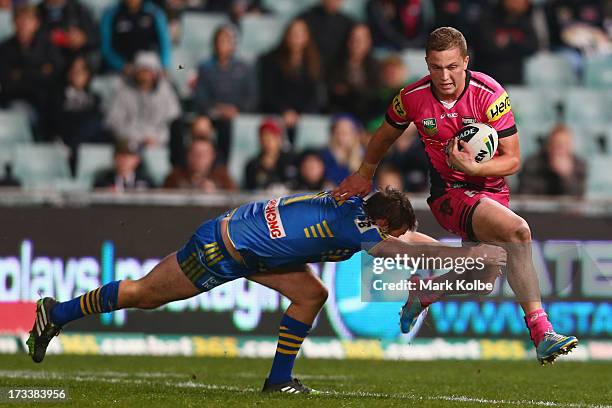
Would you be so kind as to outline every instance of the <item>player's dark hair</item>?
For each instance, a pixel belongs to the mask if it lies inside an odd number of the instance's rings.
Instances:
[[[410,231],[414,231],[417,226],[417,220],[412,206],[407,194],[388,186],[384,191],[378,191],[365,201],[364,206],[365,212],[368,217],[373,220],[380,219],[386,219],[388,222],[388,230],[395,230],[407,226]]]
[[[430,33],[426,45],[426,55],[431,51],[444,51],[456,48],[460,50],[462,56],[464,57],[468,55],[467,47],[467,43],[462,33],[458,30],[452,27],[440,27]]]

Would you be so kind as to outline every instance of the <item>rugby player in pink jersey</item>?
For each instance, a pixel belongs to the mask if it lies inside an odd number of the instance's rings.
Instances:
[[[541,364],[552,362],[561,354],[567,354],[578,342],[574,336],[556,334],[542,306],[538,278],[531,258],[531,232],[527,222],[509,209],[509,190],[504,178],[517,172],[520,165],[519,139],[508,95],[496,81],[484,73],[467,70],[469,59],[465,38],[457,29],[442,26],[431,33],[426,44],[426,60],[430,75],[404,87],[392,101],[386,114],[386,119],[374,135],[367,148],[363,162],[358,171],[347,178],[333,191],[336,196],[366,195],[371,189],[373,176],[380,161],[394,142],[412,122],[416,125],[430,162],[431,193],[428,203],[437,221],[447,230],[460,236],[464,241],[503,243],[508,251],[508,281],[525,313],[525,320]],[[494,158],[487,162],[477,163],[463,142],[458,145],[454,137],[463,126],[476,122],[488,124],[495,128],[499,136],[499,146]],[[402,310],[400,319],[402,331],[407,332],[430,304],[449,294],[443,291],[412,291]],[[500,271],[489,269],[487,274],[468,272],[461,278],[494,282]],[[457,275],[453,272],[433,279],[441,282],[456,279]]]

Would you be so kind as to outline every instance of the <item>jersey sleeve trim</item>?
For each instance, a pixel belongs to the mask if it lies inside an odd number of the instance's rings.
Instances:
[[[497,132],[498,134],[498,138],[503,138],[508,137],[513,135],[517,132],[517,128],[516,125],[514,125],[508,128]]]
[[[399,123],[395,121],[390,117],[388,113],[386,113],[385,116],[385,121],[390,125],[395,128],[402,130],[406,129],[409,125],[409,122],[405,123]]]

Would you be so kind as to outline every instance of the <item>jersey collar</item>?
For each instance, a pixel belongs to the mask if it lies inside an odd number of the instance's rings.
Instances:
[[[467,91],[468,89],[471,78],[471,72],[470,70],[466,70],[466,76],[464,88],[462,92],[459,97],[455,100],[452,107],[456,106],[456,105]],[[435,99],[446,109],[450,109],[445,104],[445,103],[440,100],[436,94],[433,87],[433,80],[430,84],[430,90]]]

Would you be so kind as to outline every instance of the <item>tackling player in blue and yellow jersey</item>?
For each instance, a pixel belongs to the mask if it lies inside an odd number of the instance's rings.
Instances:
[[[388,189],[365,198],[353,197],[338,202],[330,193],[302,194],[245,204],[199,226],[195,233],[179,251],[166,257],[143,279],[115,281],[61,304],[51,297],[38,300],[36,318],[28,340],[29,354],[36,363],[44,358],[49,341],[60,332],[64,325],[83,316],[126,308],[153,309],[170,302],[191,297],[235,279],[243,277],[273,289],[290,299],[291,303],[281,320],[278,344],[271,371],[262,390],[290,393],[308,393],[313,391],[291,375],[294,362],[303,341],[327,297],[327,291],[320,280],[308,267],[308,263],[344,260],[363,249],[375,256],[392,256],[416,252],[409,242],[429,242],[434,240],[415,231],[416,221],[410,200],[400,191]],[[435,256],[444,250],[444,256],[464,257],[485,255],[489,265],[505,264],[505,252],[497,247],[455,248],[433,245],[426,249],[420,246],[418,255]]]

